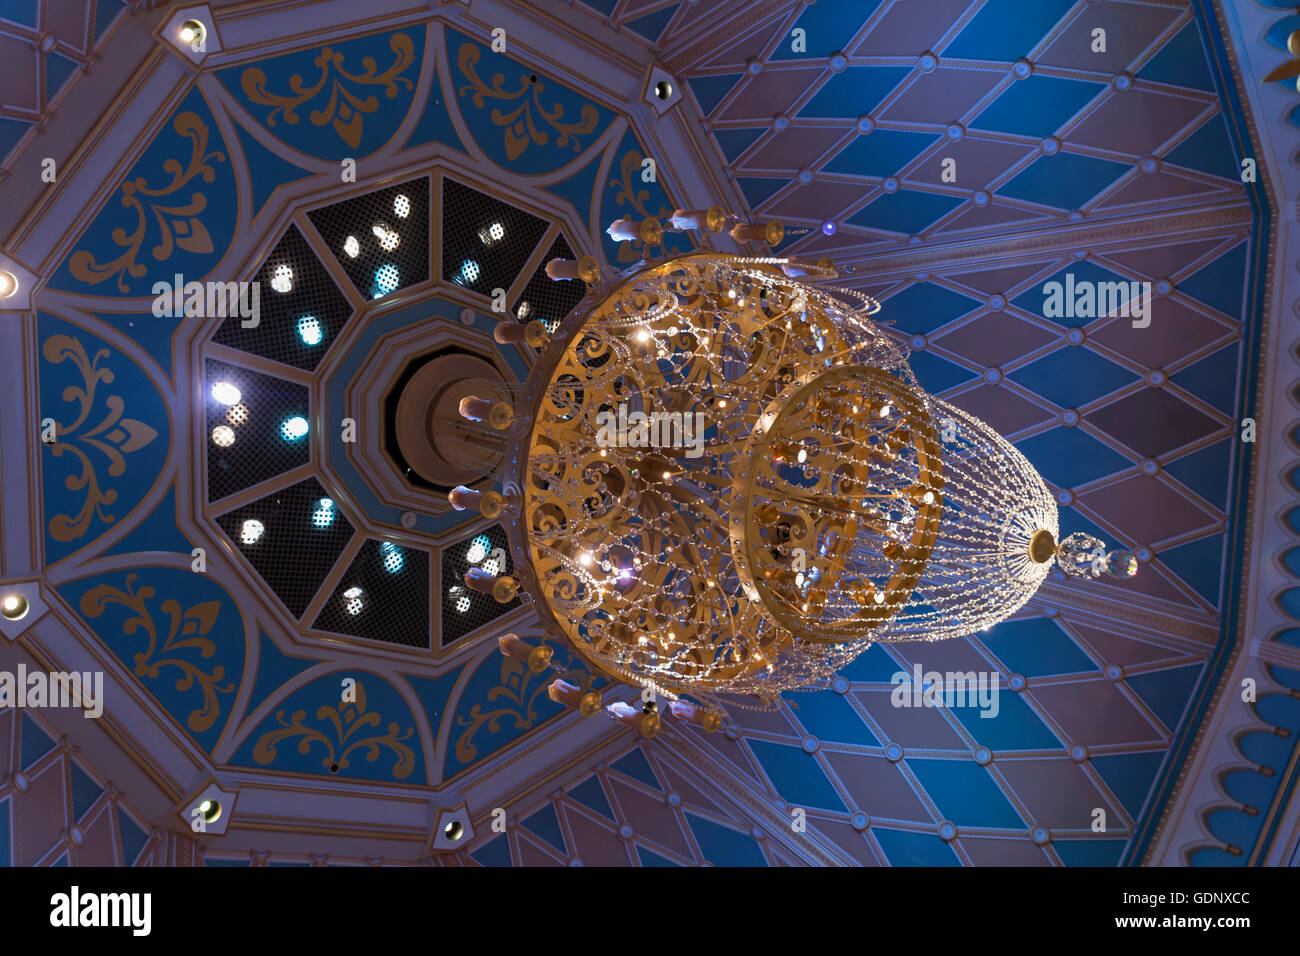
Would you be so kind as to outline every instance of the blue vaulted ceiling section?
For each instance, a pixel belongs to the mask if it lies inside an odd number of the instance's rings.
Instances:
[[[412,529],[400,521],[410,508],[370,486],[334,427],[317,437],[319,425],[355,414],[346,395],[388,336],[421,321],[455,339],[462,329],[462,306],[436,294],[439,267],[430,260],[363,290],[321,293],[328,263],[347,263],[305,216],[286,228],[281,209],[288,186],[313,210],[376,192],[364,173],[369,161],[423,170],[385,183],[417,181],[436,151],[451,152],[479,175],[463,185],[527,206],[531,195],[569,204],[582,230],[538,218],[545,236],[490,264],[511,287],[555,241],[621,265],[629,250],[605,243],[602,224],[621,215],[666,217],[675,206],[668,183],[640,180],[646,148],[615,108],[591,100],[548,72],[451,28],[431,23],[331,39],[269,58],[201,72],[145,138],[125,176],[110,189],[38,294],[40,416],[55,420],[58,442],[40,446],[44,562],[57,569],[57,593],[66,611],[157,704],[158,710],[218,763],[264,774],[301,774],[378,785],[427,787],[470,772],[564,712],[545,694],[546,682],[498,654],[491,639],[440,663],[437,639],[377,661],[367,656],[375,641],[314,638],[315,611],[336,587],[325,582],[335,556],[345,577],[367,536],[435,553],[445,544],[463,546],[467,513],[421,514]],[[189,342],[222,324],[195,317],[155,317],[155,282],[261,279],[277,316],[265,339],[224,332],[219,360],[192,362]],[[302,560],[292,580],[262,580],[257,569],[292,565],[290,552],[264,563],[255,556],[258,543],[316,551],[311,534],[335,535],[321,570]],[[413,189],[384,213],[399,234],[402,220],[440,223],[442,196]],[[234,441],[183,482],[195,449],[214,448],[216,428]],[[497,363],[520,381],[526,376],[532,355],[506,346]],[[488,290],[473,290],[483,297],[472,323],[479,334],[494,327]],[[245,386],[227,409],[211,393],[219,378]],[[344,157],[359,161],[357,185],[340,192],[338,168]],[[428,571],[399,583],[428,597]],[[430,564],[409,560],[388,565],[395,578]],[[493,190],[498,167],[524,185]],[[394,309],[385,300],[412,287],[421,292]],[[253,470],[248,479],[224,478],[230,467]],[[251,441],[259,449],[252,459],[232,454]],[[356,684],[352,699],[341,699],[340,688],[349,677]],[[222,516],[239,513],[239,523],[220,530]],[[489,622],[477,632],[492,638],[501,628]],[[192,503],[179,499],[180,487],[195,488]],[[369,243],[369,222],[358,223],[357,234]],[[282,291],[277,267],[290,266]]]
[[[1234,180],[1249,141],[1209,2],[1148,12],[1131,5],[948,0],[922,24],[899,3],[822,0],[793,10],[764,49],[717,48],[701,67],[677,73],[751,211],[809,229],[782,251],[895,253],[936,239],[973,247],[1017,232],[1113,221],[1179,202],[1240,201],[1254,214],[1251,226],[1166,254],[1140,243],[890,277],[883,313],[911,343],[921,384],[1009,435],[1061,497],[1061,525],[1152,552],[1132,590],[1102,590],[1114,602],[1152,601],[1216,624],[1223,637],[1204,655],[1171,649],[1157,634],[1113,633],[1095,619],[1031,602],[1015,619],[948,646],[871,648],[829,689],[699,742],[778,800],[807,808],[810,823],[852,858],[899,865],[972,865],[989,841],[1013,841],[1038,863],[1097,866],[1140,863],[1234,640],[1249,470],[1232,425],[1254,411],[1269,210],[1261,193]],[[415,652],[313,633],[311,621],[338,581],[314,580],[298,615],[257,574],[238,535],[218,530],[216,519],[234,508],[203,497],[208,471],[181,476],[211,443],[209,382],[193,359],[216,328],[150,314],[155,281],[252,278],[287,235],[286,194],[312,211],[426,174],[440,152],[481,173],[469,185],[536,211],[541,191],[574,211],[560,231],[573,249],[623,268],[643,250],[607,242],[602,226],[620,216],[663,218],[676,204],[668,163],[655,184],[639,177],[647,146],[614,104],[593,101],[520,52],[492,53],[488,39],[433,22],[339,37],[199,75],[155,126],[36,295],[40,413],[58,422],[59,443],[40,449],[42,547],[62,611],[215,763],[258,774],[296,774],[390,787],[436,786],[474,771],[560,717],[542,682],[481,639],[472,653]],[[298,325],[272,350],[222,348],[219,358],[307,392],[305,460],[269,469],[239,506],[270,502],[311,475],[321,488],[309,514],[332,512],[356,531],[346,542],[398,536],[433,553],[470,533],[463,515],[421,515],[403,532],[404,506],[371,485],[336,428],[370,356],[415,321],[452,334],[464,327],[431,259],[427,278],[387,300],[346,291],[349,312],[307,374],[282,351],[307,346]],[[660,836],[635,833],[627,859],[640,864],[773,861],[771,845],[725,824],[649,746],[556,795],[507,837],[482,841],[476,861],[508,864],[615,833],[657,784],[687,798]],[[1043,286],[1074,277],[1158,283],[1147,338],[1122,317],[1045,317]],[[995,672],[1001,681],[999,708],[899,709],[890,698],[911,669]],[[585,2],[665,50],[689,5]],[[1154,114],[1175,118],[1197,108],[1153,146],[1108,135]],[[1295,781],[1224,780],[1262,810]],[[1105,10],[1115,53],[1090,60],[1088,9]],[[293,226],[318,264],[338,258],[302,214]],[[1209,822],[1248,850],[1268,836],[1226,816]],[[0,154],[36,119],[0,107]],[[1260,700],[1270,722],[1300,730],[1279,694]],[[1281,768],[1290,757],[1262,737],[1241,750]],[[522,379],[532,358],[511,348],[497,364]],[[746,91],[780,73],[791,80],[755,104]],[[357,186],[339,187],[338,161],[359,159]],[[368,184],[367,160],[407,174]],[[472,328],[489,333],[495,320],[484,296]],[[796,24],[807,31],[807,50],[794,52],[787,36]],[[1107,809],[1108,832],[1091,832],[1093,807]],[[942,159],[957,159],[957,182],[939,179]],[[208,572],[194,573],[192,547],[207,549]],[[428,215],[438,223],[442,198],[431,188]],[[520,186],[492,193],[494,172]],[[1153,419],[1178,423],[1153,439]],[[357,555],[341,543],[340,571]]]
[[[1063,865],[1139,864],[1237,636],[1249,465],[1237,432],[1254,407],[1271,214],[1263,191],[1240,181],[1241,157],[1255,155],[1211,4],[1200,0],[1183,10],[1131,4],[957,0],[933,4],[921,18],[907,5],[818,1],[749,36],[728,37],[681,71],[718,152],[755,216],[777,218],[797,234],[780,252],[851,260],[862,278],[846,277],[882,300],[882,317],[911,344],[913,369],[924,387],[989,422],[1016,444],[1057,493],[1062,535],[1079,530],[1142,552],[1143,571],[1123,588],[1098,585],[1109,601],[1179,608],[1221,633],[1215,647],[1196,653],[1171,651],[1157,638],[1032,602],[1015,618],[967,640],[930,645],[921,661],[940,672],[996,670],[1025,684],[1003,691],[1000,712],[888,713],[892,673],[909,671],[908,654],[875,648],[845,671],[837,689],[795,698],[777,717],[744,723],[739,747],[774,796],[809,808],[809,821],[841,846],[892,863],[978,862],[983,837],[1023,841],[1031,853]],[[1250,224],[1200,237],[1165,236],[1036,255],[1013,246],[1076,228],[1104,228],[1218,205],[1234,205]],[[1126,311],[1047,310],[1048,283],[1124,284],[1120,301],[1140,308],[1149,289],[1151,325]],[[1088,807],[1105,807],[1112,824],[1104,835],[1042,800],[1057,789],[1087,793]],[[1003,261],[930,266],[1001,239],[1011,247]],[[948,788],[981,795],[973,807],[944,804]],[[912,253],[928,261],[923,271],[907,271]],[[1107,33],[1107,49],[1093,50],[1098,26]],[[955,182],[942,179],[944,160],[954,160]],[[870,818],[865,832],[851,822],[855,811]],[[1045,843],[1033,839],[1036,825],[1051,831]]]

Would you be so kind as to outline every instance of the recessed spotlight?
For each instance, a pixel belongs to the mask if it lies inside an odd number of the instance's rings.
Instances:
[[[235,433],[233,429],[226,425],[218,425],[211,431],[211,439],[218,447],[229,447],[235,442]]]
[[[288,264],[281,264],[276,266],[273,272],[271,283],[272,288],[277,292],[283,294],[289,293],[293,288],[293,270]]]
[[[219,801],[211,800],[204,800],[199,804],[198,809],[205,823],[212,823],[218,820],[222,812],[222,808]]]
[[[12,296],[18,291],[18,280],[12,273],[0,270],[0,298],[7,298]]]
[[[394,201],[394,214],[400,218],[406,218],[410,212],[410,200],[405,194],[399,194]]]
[[[179,39],[197,52],[202,52],[206,33],[206,28],[203,23],[195,19],[187,19],[182,23],[178,32]]]
[[[259,520],[250,518],[245,520],[242,524],[241,529],[241,542],[246,545],[251,545],[257,542],[263,534],[265,530],[264,524]]]
[[[655,88],[655,94],[658,99],[666,101],[672,97],[673,93],[673,85],[669,82],[665,80],[659,82]]]
[[[464,832],[463,824],[459,820],[455,820],[448,823],[444,828],[444,833],[447,838],[452,841],[459,841]]]
[[[294,416],[282,422],[281,429],[281,434],[284,439],[290,441],[298,440],[307,434],[309,429],[309,424],[306,419],[301,416]]]
[[[222,382],[214,383],[211,388],[211,395],[217,401],[228,406],[238,404],[241,400],[242,394],[238,387],[228,382]]]
[[[6,620],[17,621],[26,616],[30,608],[27,598],[19,594],[10,593],[4,596],[0,603],[0,613]]]

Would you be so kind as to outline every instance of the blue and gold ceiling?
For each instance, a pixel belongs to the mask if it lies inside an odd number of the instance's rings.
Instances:
[[[546,26],[495,53],[489,26],[455,10],[221,51],[176,74],[149,120],[123,111],[118,130],[78,161],[112,172],[45,255],[31,313],[34,408],[57,424],[57,443],[36,443],[40,576],[58,614],[213,770],[274,788],[328,780],[363,793],[451,793],[491,774],[508,781],[541,742],[580,722],[547,697],[543,680],[495,650],[496,635],[533,626],[527,606],[500,607],[453,582],[501,545],[499,526],[448,508],[441,490],[395,470],[382,425],[391,384],[432,356],[465,355],[521,382],[535,353],[493,342],[495,289],[515,315],[556,323],[582,292],[544,277],[547,259],[591,253],[622,269],[644,251],[605,236],[607,222],[709,203],[698,183],[792,226],[783,251],[831,256],[854,267],[849,282],[879,297],[925,388],[987,420],[1016,443],[1057,492],[1064,531],[1087,531],[1138,550],[1145,568],[1130,588],[1082,592],[1056,580],[1014,619],[966,640],[870,649],[827,690],[707,736],[682,727],[649,744],[626,740],[546,794],[530,792],[509,835],[478,834],[464,863],[783,864],[811,861],[774,837],[773,815],[805,808],[823,863],[1105,865],[1140,862],[1235,639],[1249,464],[1235,433],[1254,407],[1270,209],[1237,174],[1250,138],[1209,5],[941,0],[919,16],[903,2],[736,5],[595,0],[573,11],[592,32],[613,31],[679,78],[688,93],[665,119],[693,144],[691,156],[656,155],[665,134],[648,111],[548,53]],[[131,25],[118,0],[85,0],[76,24],[54,23],[53,3],[0,4],[0,42],[23,46],[37,76],[0,105],[0,147],[10,168],[60,97],[60,57],[87,62],[101,38]],[[995,719],[889,706],[893,675],[918,665],[933,671],[997,670],[1013,682]],[[1043,319],[1039,289],[1063,275],[1152,282],[1156,322]],[[1283,792],[1300,721],[1295,700],[1271,694],[1256,705],[1263,723],[1291,730],[1241,744],[1263,768],[1224,784],[1247,807],[1265,806]],[[154,314],[155,285],[180,281],[261,282],[261,322]],[[1245,854],[1262,836],[1257,817],[1225,809],[1212,830]],[[1086,52],[1096,25],[1113,39],[1102,57]],[[698,758],[731,782],[698,779]],[[957,160],[958,183],[940,180],[944,159]],[[658,156],[658,179],[643,178],[643,159]]]

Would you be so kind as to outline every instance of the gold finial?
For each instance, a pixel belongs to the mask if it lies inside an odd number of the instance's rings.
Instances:
[[[1034,562],[1041,564],[1051,561],[1056,552],[1057,545],[1052,532],[1041,528],[1032,536],[1029,547],[1029,555]]]

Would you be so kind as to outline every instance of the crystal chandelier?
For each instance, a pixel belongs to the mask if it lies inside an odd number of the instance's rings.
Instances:
[[[713,730],[728,706],[771,708],[784,691],[819,689],[874,641],[943,640],[989,628],[1030,600],[1054,564],[1068,575],[1130,577],[1137,561],[1086,535],[1059,538],[1056,502],[1030,462],[985,423],[921,390],[907,362],[908,348],[871,318],[880,305],[868,296],[832,284],[838,273],[832,263],[699,251],[647,261],[607,279],[592,258],[548,263],[552,279],[586,281],[589,295],[551,333],[540,323],[501,323],[495,338],[539,347],[538,361],[522,386],[483,382],[461,403],[459,428],[499,453],[500,492],[459,487],[449,496],[453,506],[503,518],[512,549],[513,576],[469,572],[466,584],[506,602],[517,595],[533,603],[549,635],[568,644],[594,672],[643,689],[644,709],[616,705],[611,714],[650,736],[660,728],[656,699],[667,699],[673,713]],[[599,710],[599,694],[561,678],[550,694],[590,716]],[[507,635],[499,646],[539,672],[550,664],[551,652]],[[676,213],[674,227],[719,231],[731,217],[717,209]],[[614,238],[660,242],[660,223],[619,221],[609,228]],[[781,224],[736,224],[731,233],[738,241],[781,242]]]

